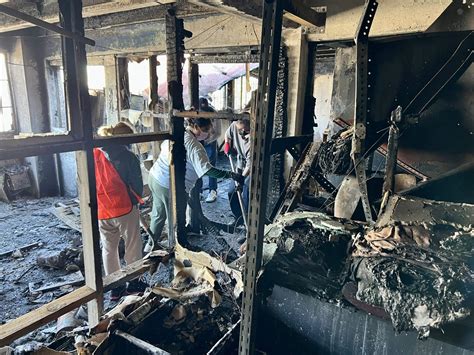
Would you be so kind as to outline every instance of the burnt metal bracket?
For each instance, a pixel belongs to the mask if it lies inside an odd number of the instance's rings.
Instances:
[[[273,138],[271,146],[271,154],[282,153],[286,150],[290,150],[290,148],[298,144],[307,144],[313,140],[313,135],[304,135],[300,136],[294,136],[277,138]]]
[[[361,195],[362,204],[366,221],[371,224],[374,223],[367,188],[366,163],[365,155],[366,151],[365,143],[367,128],[367,114],[368,110],[367,103],[368,99],[367,95],[368,89],[368,37],[378,4],[375,0],[368,0],[365,5],[363,15],[359,23],[357,32],[354,39],[356,48],[356,73],[355,96],[355,107],[354,132],[352,142],[352,149],[351,153],[355,168],[356,175]]]
[[[395,110],[392,111],[390,121],[391,125],[389,131],[387,150],[385,173],[382,195],[382,201],[381,206],[379,212],[379,216],[384,210],[390,196],[393,192],[394,178],[395,171],[397,164],[398,143],[399,133],[399,129],[398,125],[402,122],[402,109],[399,105]]]

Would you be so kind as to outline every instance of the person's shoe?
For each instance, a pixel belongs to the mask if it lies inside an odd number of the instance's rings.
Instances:
[[[152,238],[150,236],[146,244],[145,245],[144,249],[144,253],[147,254],[154,250],[154,242]]]
[[[111,293],[110,300],[114,302],[118,301],[121,297],[125,294],[126,288],[125,286],[119,286],[111,290]]]
[[[216,201],[217,199],[217,192],[215,190],[211,190],[208,195],[205,201],[207,203],[211,203]]]
[[[130,294],[143,293],[149,285],[143,281],[142,280],[141,278],[137,278],[137,279],[130,281],[127,286],[126,290],[127,294]]]

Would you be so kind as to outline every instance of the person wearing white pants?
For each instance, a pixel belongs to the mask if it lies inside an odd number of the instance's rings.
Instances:
[[[102,248],[102,258],[106,276],[121,269],[118,247],[121,238],[125,240],[125,261],[128,265],[142,258],[142,250],[143,244],[140,233],[138,204],[142,202],[143,184],[140,163],[136,155],[127,146],[114,144],[99,148],[94,148],[94,154],[99,226]],[[147,285],[138,278],[129,282],[127,286],[119,286],[111,291],[111,300],[117,300],[126,292],[135,293],[144,291]],[[116,125],[101,127],[98,132],[100,136],[109,136],[133,133],[133,129],[124,122],[120,122]]]
[[[124,258],[127,265],[128,265],[142,258],[142,242],[140,234],[139,217],[139,212],[137,206],[133,206],[132,210],[129,214],[115,218],[103,220],[99,220],[99,225],[102,248],[102,258],[106,275],[112,273],[121,269],[118,249],[120,238],[123,238],[125,243],[125,253]]]

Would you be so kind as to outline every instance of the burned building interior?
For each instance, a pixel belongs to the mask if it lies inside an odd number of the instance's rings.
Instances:
[[[463,0],[334,0],[14,0],[0,3],[0,354],[390,354],[395,353],[474,354],[474,132],[473,2]],[[140,187],[137,193],[121,172],[131,168],[126,176]],[[190,170],[195,176],[188,187]],[[239,151],[240,138],[246,149]]]

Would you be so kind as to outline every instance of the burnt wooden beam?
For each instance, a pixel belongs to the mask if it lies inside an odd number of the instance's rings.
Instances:
[[[171,142],[171,155],[170,174],[171,182],[170,189],[171,195],[172,221],[172,227],[173,233],[169,235],[169,247],[175,246],[176,241],[185,244],[186,240],[186,231],[185,227],[187,198],[185,188],[186,151],[184,145],[184,119],[173,115],[174,110],[184,110],[182,75],[182,64],[184,60],[184,37],[185,35],[182,20],[177,19],[173,10],[168,10],[166,17],[166,43],[167,65],[168,92],[170,104],[170,119],[171,131],[173,138]]]
[[[90,300],[97,296],[97,292],[91,288],[86,286],[84,286],[76,290],[51,302],[40,307],[5,324],[0,326],[0,347],[9,345],[14,340],[22,336],[27,334],[37,328],[50,322],[55,320],[60,316],[76,308],[85,302]]]
[[[69,120],[73,124],[72,133],[80,136],[83,140],[83,150],[77,151],[76,155],[78,190],[81,212],[82,237],[84,254],[85,280],[86,286],[90,288],[96,292],[96,298],[88,303],[88,318],[90,327],[97,324],[101,315],[103,306],[103,291],[100,244],[100,236],[98,226],[98,219],[94,156],[93,155],[93,126],[87,80],[87,65],[85,44],[63,36],[64,70],[66,80],[67,107]],[[59,0],[60,15],[62,27],[75,33],[84,34],[84,30],[82,14],[82,0],[73,1]]]
[[[85,37],[73,32],[68,31],[63,28],[47,22],[35,17],[17,10],[13,8],[0,4],[0,13],[16,18],[52,32],[60,34],[62,36],[70,38],[82,43],[87,44],[93,46],[95,45],[95,41],[91,39]]]
[[[192,61],[190,61],[189,66],[188,76],[189,86],[189,94],[191,106],[196,110],[200,109],[199,108],[199,68],[198,64]]]
[[[116,57],[117,78],[118,82],[119,106],[119,111],[126,110],[130,108],[130,92],[129,85],[128,62],[128,58],[124,57]]]

